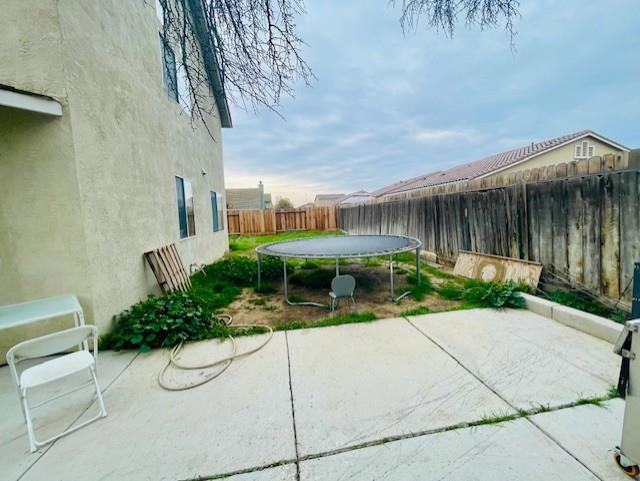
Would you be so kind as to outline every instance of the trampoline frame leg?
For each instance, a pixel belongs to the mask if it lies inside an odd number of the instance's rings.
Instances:
[[[261,290],[261,254],[257,252],[257,271],[258,269],[257,278],[257,289],[259,293]]]

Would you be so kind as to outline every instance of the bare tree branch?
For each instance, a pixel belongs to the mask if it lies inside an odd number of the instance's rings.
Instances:
[[[303,0],[195,0],[160,0],[163,10],[163,36],[173,45],[179,46],[181,55],[176,56],[186,74],[192,119],[204,121],[216,112],[208,98],[207,73],[193,15],[188,12],[190,4],[197,4],[203,13],[207,46],[211,51],[220,76],[221,88],[230,102],[241,107],[255,109],[261,105],[276,112],[283,96],[293,96],[295,84],[300,81],[308,85],[315,77],[302,56],[303,41],[296,33],[296,18],[305,13]]]
[[[406,32],[414,30],[424,21],[428,27],[445,32],[449,37],[453,36],[456,26],[462,16],[467,27],[479,26],[483,30],[487,28],[495,28],[503,22],[505,30],[509,36],[512,46],[516,34],[513,21],[519,17],[520,0],[402,0],[401,5],[402,12],[400,20],[402,28]],[[391,4],[395,6],[401,2],[397,0],[391,0]]]

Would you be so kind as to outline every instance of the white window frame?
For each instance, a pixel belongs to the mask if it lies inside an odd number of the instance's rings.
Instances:
[[[187,236],[183,236],[180,226],[180,205],[178,199],[177,185],[176,188],[175,194],[176,204],[176,209],[178,213],[178,232],[180,239],[188,239],[194,237],[197,231],[195,217],[195,197],[193,188],[193,184],[190,179],[179,175],[174,175],[174,185],[176,179],[180,179],[182,183],[184,210]],[[193,225],[190,227],[185,184],[186,182],[190,186],[193,215]]]
[[[213,232],[219,232],[224,231],[225,227],[224,202],[223,196],[221,193],[212,190],[210,193],[210,197],[215,197],[216,206],[215,217],[214,217],[213,202],[211,202],[212,216],[212,224]],[[214,220],[214,218],[217,220],[217,226]]]
[[[595,154],[595,144],[587,139],[582,139],[575,144],[574,153],[574,158],[579,159],[587,159],[593,157]]]
[[[161,33],[159,34],[160,44],[161,66],[162,83],[165,91],[172,100],[179,102],[178,75],[176,64],[176,57],[175,52],[171,46]],[[175,73],[176,80],[174,86],[175,96],[171,90],[169,83],[172,83],[172,79],[166,73],[168,65],[167,60],[166,50],[170,51],[173,58],[173,73]]]

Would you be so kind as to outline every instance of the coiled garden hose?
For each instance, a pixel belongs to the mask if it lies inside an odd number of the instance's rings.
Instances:
[[[222,359],[203,364],[195,365],[190,365],[179,363],[180,355],[184,347],[184,342],[181,342],[172,348],[170,355],[170,359],[160,372],[157,379],[159,386],[167,391],[182,391],[195,388],[211,381],[215,379],[228,369],[233,360],[250,355],[258,351],[268,344],[273,336],[273,329],[269,326],[250,324],[233,325],[233,327],[244,328],[267,328],[269,332],[266,340],[257,347],[244,352],[238,353],[235,339],[230,334],[228,337],[232,345],[232,354]],[[211,374],[203,374],[203,379],[196,382],[184,385],[172,385],[166,382],[164,378],[167,371],[170,367],[188,371],[193,370],[201,370],[214,367],[220,365],[224,365],[221,369]],[[233,320],[231,315],[226,314],[215,316],[215,321],[222,323],[229,326]]]

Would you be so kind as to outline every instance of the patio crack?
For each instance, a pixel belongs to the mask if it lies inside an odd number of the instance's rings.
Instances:
[[[438,342],[420,329],[407,317],[403,316],[404,319],[423,336],[430,341],[484,386],[505,403],[519,414],[514,417],[520,417],[524,419],[578,463],[582,466],[597,479],[601,481],[606,481],[598,475],[582,461],[572,453],[556,439],[543,429],[527,415],[522,415],[522,410],[518,408],[505,398],[470,369],[462,363],[462,361],[448,351]],[[556,409],[566,408],[570,406],[561,406]]]
[[[291,408],[294,439],[295,453],[296,477],[296,481],[300,481],[300,458],[298,445],[296,424],[295,409],[293,394],[292,382],[291,365],[290,352],[288,338],[288,334],[285,330],[285,339],[287,351],[287,355],[288,373]]]

